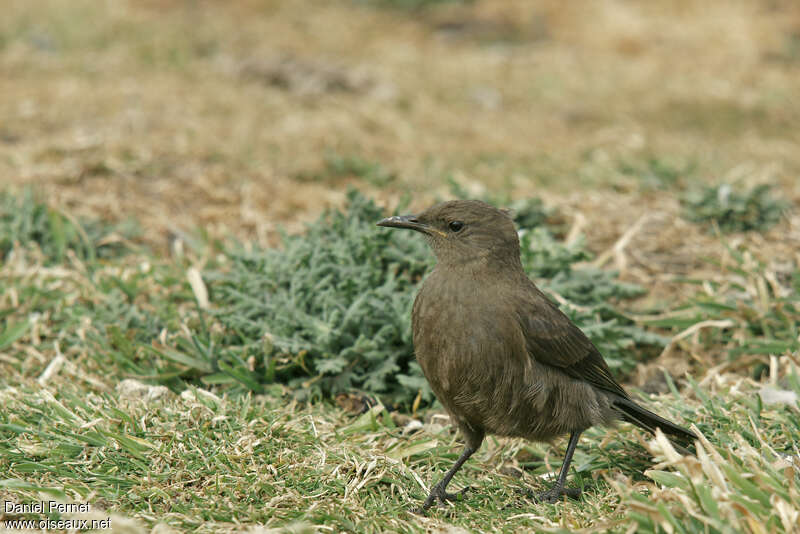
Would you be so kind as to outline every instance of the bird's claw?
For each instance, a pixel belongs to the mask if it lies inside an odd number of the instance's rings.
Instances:
[[[536,494],[532,494],[533,498],[538,502],[553,503],[560,501],[562,496],[566,495],[568,497],[574,499],[579,499],[582,490],[575,488],[554,487],[549,490]]]
[[[439,483],[433,487],[430,493],[422,505],[422,506],[413,510],[415,514],[424,515],[429,508],[437,501],[441,504],[444,504],[448,501],[457,501],[471,488],[468,486],[455,493],[449,493],[445,491],[445,487]]]

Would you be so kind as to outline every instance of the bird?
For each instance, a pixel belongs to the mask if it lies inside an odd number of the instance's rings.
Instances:
[[[581,434],[592,426],[612,426],[619,420],[630,422],[653,434],[659,428],[673,440],[692,444],[696,434],[638,405],[615,379],[596,345],[527,277],[521,262],[519,237],[510,213],[479,200],[452,200],[437,204],[416,215],[395,215],[379,221],[377,226],[413,230],[424,235],[437,261],[418,291],[412,309],[412,334],[415,356],[432,390],[465,439],[464,451],[431,491],[418,511],[424,513],[436,502],[458,500],[460,493],[447,493],[447,487],[456,472],[478,450],[487,434],[522,438],[549,443],[558,436],[570,435],[564,460],[554,486],[534,496],[537,501],[554,503],[566,497],[579,498],[581,490],[565,486],[568,470]]]

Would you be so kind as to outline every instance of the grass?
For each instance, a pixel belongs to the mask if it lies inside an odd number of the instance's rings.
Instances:
[[[757,376],[765,370],[765,364],[751,356],[796,353],[800,348],[800,338],[796,318],[800,312],[800,286],[795,266],[771,264],[755,256],[747,248],[730,248],[724,261],[708,260],[718,268],[719,278],[709,280],[689,279],[685,282],[703,288],[668,318],[653,320],[649,325],[688,330],[693,325],[715,323],[721,327],[702,332],[698,331],[693,340],[678,342],[697,348],[701,346],[714,348],[705,352],[707,365],[720,364],[738,368]]]
[[[0,321],[0,499],[28,502],[54,497],[91,504],[95,518],[111,517],[115,530],[144,533],[163,523],[179,531],[225,532],[272,526],[279,531],[497,531],[790,532],[797,529],[797,367],[799,150],[795,96],[800,90],[795,3],[577,2],[342,0],[302,2],[121,2],[10,0],[0,21]],[[560,465],[565,441],[549,445],[490,438],[453,483],[474,488],[464,499],[421,518],[408,513],[460,452],[460,439],[414,383],[400,384],[395,371],[387,372],[383,406],[364,398],[366,379],[334,388],[329,363],[353,347],[372,351],[376,363],[392,349],[411,378],[406,307],[427,261],[419,241],[381,243],[378,233],[345,232],[362,261],[347,263],[320,214],[347,213],[349,185],[356,185],[385,212],[425,209],[434,199],[464,195],[515,208],[530,273],[593,336],[628,387],[667,392],[644,401],[657,412],[697,428],[708,440],[697,459],[679,458],[625,424],[615,430],[593,429],[582,439],[569,481],[584,488],[582,501],[538,506],[516,490],[543,488]],[[363,274],[357,287],[366,294],[398,268],[382,317],[393,327],[391,349],[336,318],[336,310],[351,307],[353,290],[332,264]],[[282,253],[303,251],[331,273],[323,314],[306,291],[293,300],[275,296],[262,268],[309,288],[317,276],[279,261]]]
[[[462,501],[420,518],[409,511],[456,457],[460,446],[452,428],[431,424],[412,430],[398,426],[380,405],[356,419],[327,404],[303,405],[278,394],[223,397],[191,388],[178,395],[167,392],[149,400],[140,392],[124,394],[125,389],[87,392],[85,386],[61,382],[58,389],[23,386],[3,391],[5,411],[0,416],[0,462],[6,475],[0,491],[23,501],[34,501],[44,496],[98,503],[116,513],[136,515],[143,524],[165,523],[179,529],[212,532],[235,530],[235,525],[258,523],[269,527],[303,522],[323,530],[376,532],[391,529],[404,532],[423,532],[432,525],[483,526],[482,531],[515,532],[522,528],[549,530],[602,527],[621,532],[634,523],[643,531],[661,532],[677,522],[687,533],[699,529],[752,531],[752,521],[764,522],[770,532],[791,532],[792,510],[797,510],[798,496],[791,488],[800,481],[793,445],[800,435],[794,406],[762,404],[756,384],[726,379],[711,385],[694,385],[694,393],[656,398],[650,402],[671,418],[693,421],[707,439],[699,459],[678,457],[655,440],[646,445],[640,432],[625,426],[609,433],[596,428],[588,432],[578,451],[571,483],[585,488],[582,502],[536,505],[519,492],[527,486],[539,491],[549,483],[540,477],[558,468],[564,444],[554,448],[512,440],[491,440],[455,479],[455,485],[472,487]],[[788,376],[790,391],[800,394],[795,367]],[[643,443],[664,463],[652,467]]]
[[[297,401],[303,379],[280,384],[276,367],[258,363],[278,340],[260,339],[261,354],[227,341],[230,319],[217,323],[187,273],[196,255],[205,255],[215,245],[199,241],[182,256],[159,259],[143,247],[121,249],[112,257],[89,251],[80,260],[72,247],[84,251],[84,241],[67,241],[59,263],[44,251],[55,230],[48,218],[32,218],[37,226],[19,234],[0,275],[4,303],[17,299],[22,305],[7,306],[0,335],[0,395],[4,407],[0,420],[0,497],[28,503],[47,498],[92,503],[92,518],[131,523],[138,531],[163,523],[179,530],[234,531],[242,524],[315,530],[423,532],[438,525],[505,532],[591,528],[661,532],[670,528],[751,531],[756,521],[776,532],[791,532],[799,498],[791,486],[800,481],[794,445],[800,437],[796,414],[800,383],[794,346],[770,346],[768,370],[759,380],[711,371],[699,384],[691,380],[682,393],[667,379],[673,393],[644,400],[647,405],[671,419],[694,425],[705,436],[697,459],[676,455],[667,445],[623,424],[618,430],[590,429],[580,443],[570,483],[584,489],[582,501],[543,505],[525,498],[523,488],[544,489],[560,465],[564,439],[553,446],[492,437],[453,483],[472,487],[463,500],[420,517],[409,512],[458,455],[461,444],[453,428],[432,409],[414,405],[395,412],[379,403],[359,416],[330,401],[335,390],[321,390],[312,403]],[[744,309],[724,336],[695,339],[688,351],[725,348],[732,360],[765,352],[748,344],[727,348],[723,339],[787,339],[796,288],[788,296],[762,295],[773,307],[759,317],[771,327],[767,331]],[[562,270],[573,262],[566,250],[532,265],[540,277],[558,263],[566,289],[582,282]],[[741,254],[732,254],[726,275],[756,280],[763,266]],[[686,306],[725,310],[725,291],[743,289],[730,283],[710,286],[717,291]],[[210,305],[228,299],[209,275]],[[90,220],[102,244],[116,228]],[[45,205],[33,201],[13,204],[35,213],[46,212]],[[216,263],[231,273],[242,267],[222,256]],[[5,514],[3,520],[42,519],[38,514]],[[311,226],[308,237],[321,230],[335,213]],[[551,235],[538,233],[549,245],[536,250],[558,250]],[[295,357],[307,349],[300,343],[284,354]],[[52,520],[84,517],[53,513]],[[536,227],[523,235],[523,243],[536,233]],[[272,368],[270,381],[260,374]],[[410,300],[412,286],[403,291]]]
[[[135,223],[112,228],[103,227],[94,221],[81,221],[68,213],[48,206],[40,199],[35,198],[32,188],[27,188],[22,195],[17,196],[4,191],[0,193],[0,254],[0,258],[5,258],[17,244],[31,244],[35,243],[44,256],[47,265],[64,261],[67,250],[71,251],[77,259],[84,261],[92,261],[98,258],[107,258],[124,252],[125,248],[122,243],[135,237],[136,233]]]
[[[301,181],[315,181],[327,183],[336,183],[348,178],[355,178],[376,186],[385,186],[396,180],[396,174],[385,168],[379,163],[366,160],[358,156],[348,155],[342,155],[332,152],[325,156],[323,168],[319,172],[307,173],[299,173],[296,178]]]
[[[770,228],[778,222],[782,214],[788,207],[785,201],[776,199],[770,193],[770,185],[762,184],[746,191],[738,191],[729,184],[723,184],[717,187],[708,186],[688,193],[685,199],[686,217],[695,222],[712,223],[722,232],[762,231]]]

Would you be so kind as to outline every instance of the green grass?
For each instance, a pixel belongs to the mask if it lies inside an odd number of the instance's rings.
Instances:
[[[796,319],[800,316],[800,277],[796,266],[759,258],[744,246],[733,247],[726,244],[728,256],[725,262],[711,258],[705,259],[716,268],[718,275],[714,280],[690,278],[684,281],[701,289],[666,318],[649,321],[650,326],[665,327],[680,331],[705,322],[715,322],[721,327],[699,332],[696,339],[684,339],[677,342],[691,351],[700,348],[712,359],[708,365],[723,363],[749,372],[756,378],[767,369],[763,359],[767,355],[796,353],[800,348],[800,330]],[[763,358],[752,358],[760,354]]]
[[[140,517],[145,523],[164,522],[181,529],[213,532],[240,523],[273,526],[302,522],[341,530],[423,532],[427,526],[443,523],[506,532],[522,529],[576,528],[597,525],[598,516],[619,532],[634,522],[643,531],[662,532],[672,517],[690,532],[707,525],[720,533],[727,526],[748,532],[748,524],[735,512],[738,504],[774,532],[791,532],[774,516],[775,509],[797,509],[800,502],[790,485],[800,482],[793,445],[800,437],[800,428],[792,406],[763,406],[752,385],[742,386],[731,380],[713,389],[698,385],[692,394],[660,397],[650,404],[669,417],[695,423],[712,444],[703,444],[708,457],[678,459],[654,469],[639,432],[626,425],[612,431],[592,429],[580,443],[570,483],[584,488],[583,500],[550,505],[536,504],[523,495],[524,487],[540,491],[550,483],[539,476],[559,468],[564,442],[555,447],[492,438],[455,478],[455,486],[471,486],[461,502],[432,510],[426,520],[409,512],[458,455],[461,446],[451,427],[427,425],[412,433],[403,432],[380,406],[355,419],[326,404],[300,404],[280,395],[220,397],[192,389],[150,400],[59,381],[57,392],[25,385],[3,392],[4,410],[0,416],[0,466],[4,474],[0,491],[26,502],[38,501],[40,495],[102,502],[115,512]],[[796,368],[789,376],[789,388],[800,395]],[[657,444],[650,448],[659,457]]]
[[[703,186],[690,191],[684,196],[685,216],[691,221],[715,225],[721,231],[725,233],[749,231],[765,231],[776,224],[788,206],[784,200],[776,199],[771,193],[771,185],[763,184],[744,190],[734,187],[729,184],[722,184],[718,186]]]
[[[325,154],[323,166],[319,171],[298,173],[295,178],[301,181],[309,181],[325,183],[336,183],[348,178],[362,180],[368,184],[378,187],[387,186],[396,180],[396,174],[379,163],[368,160],[356,155],[343,155],[333,151],[329,151]]]
[[[642,160],[625,160],[618,163],[619,172],[626,176],[630,176],[637,180],[643,190],[669,190],[685,187],[688,179],[694,176],[697,166],[697,161],[675,161],[674,159],[657,157],[652,154]]]
[[[317,328],[322,312],[288,313],[293,284],[324,281],[335,265],[361,280],[356,288],[332,282],[323,301],[332,306],[352,306],[351,294],[384,295],[394,315],[380,316],[376,323],[389,323],[398,341],[394,351],[408,350],[408,304],[429,260],[422,241],[371,227],[382,214],[367,199],[354,194],[348,211],[328,213],[301,235],[285,238],[281,251],[234,248],[221,255],[218,244],[192,240],[184,256],[163,258],[116,236],[120,228],[98,221],[82,221],[27,194],[1,197],[16,209],[3,212],[0,223],[13,230],[0,272],[0,500],[35,502],[49,497],[91,503],[94,511],[120,522],[134,517],[140,529],[164,522],[180,530],[233,531],[245,525],[367,532],[422,532],[451,525],[496,532],[598,528],[619,532],[744,531],[792,532],[792,513],[800,509],[797,402],[766,404],[759,395],[764,387],[800,396],[795,325],[800,289],[795,266],[779,270],[737,247],[719,264],[719,275],[667,319],[644,328],[617,311],[618,301],[644,291],[618,282],[612,273],[575,267],[587,254],[580,242],[563,245],[540,206],[517,206],[517,216],[532,221],[522,234],[527,268],[548,290],[569,301],[565,308],[612,357],[651,335],[654,341],[704,320],[731,320],[732,326],[680,341],[672,348],[709,356],[708,366],[751,358],[744,366],[750,376],[715,373],[679,392],[671,381],[672,394],[643,400],[649,408],[684,424],[694,424],[707,439],[698,458],[677,458],[630,425],[587,431],[576,454],[569,483],[584,489],[582,500],[548,505],[531,502],[523,489],[543,490],[562,463],[564,439],[552,446],[491,437],[454,480],[455,487],[471,486],[462,501],[432,510],[425,519],[410,513],[460,453],[460,439],[434,407],[398,402],[399,412],[379,404],[362,415],[350,415],[330,401],[330,395],[350,388],[318,387],[327,378],[318,368],[313,350],[320,338],[281,336],[277,315],[267,316],[263,307],[271,295],[288,319]],[[213,257],[202,274],[211,299],[209,309],[186,273],[202,258]],[[282,280],[268,269],[297,273],[285,281],[288,298],[261,286]],[[351,329],[346,321],[326,327],[327,336],[371,328],[363,317]],[[332,357],[367,346],[330,344]],[[413,399],[419,387],[398,382],[392,387]],[[130,390],[128,378],[167,388]],[[408,426],[409,411],[426,423]],[[347,263],[337,252],[364,259]],[[396,371],[382,376],[390,384]]]
[[[29,187],[22,194],[14,195],[7,192],[0,192],[0,259],[5,259],[14,248],[21,245],[28,246],[36,246],[43,254],[47,264],[62,262],[69,249],[79,260],[88,261],[116,256],[126,253],[125,243],[136,237],[138,232],[135,222],[130,221],[127,225],[103,225],[95,221],[81,221],[68,213],[46,204]]]

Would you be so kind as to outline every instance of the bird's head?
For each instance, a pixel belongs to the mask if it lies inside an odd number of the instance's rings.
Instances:
[[[391,216],[378,222],[377,226],[412,229],[425,235],[438,261],[447,264],[465,263],[476,259],[509,261],[519,264],[519,239],[513,222],[508,213],[479,200],[455,200],[437,204],[416,215]]]

